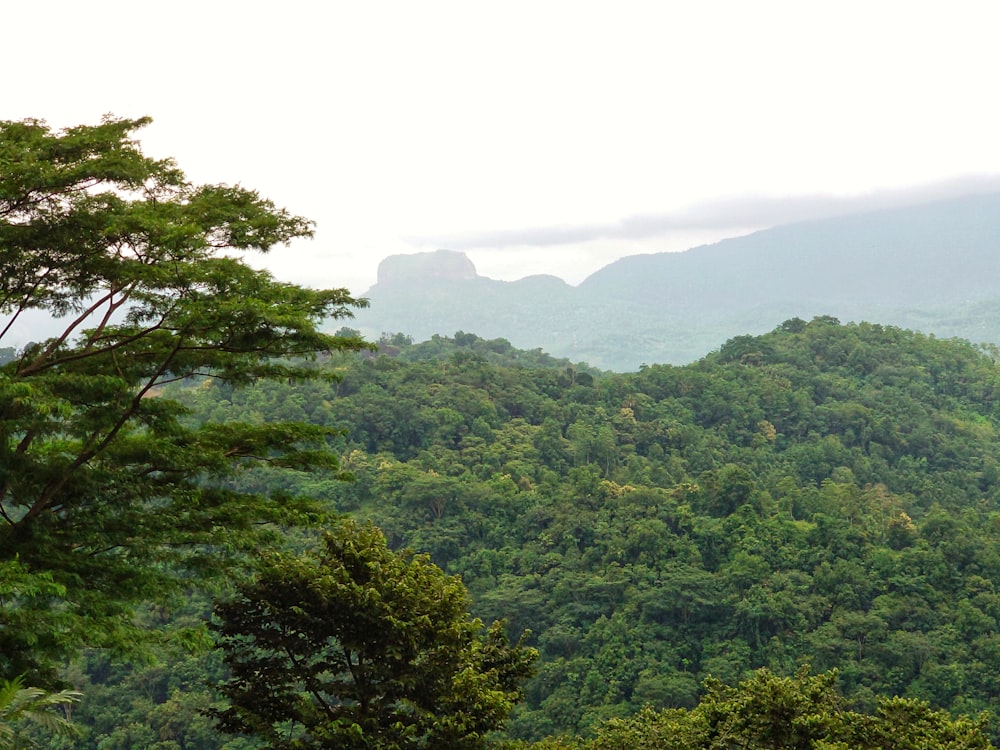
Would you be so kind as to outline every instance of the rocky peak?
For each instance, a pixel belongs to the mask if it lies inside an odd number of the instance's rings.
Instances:
[[[377,283],[382,286],[389,286],[412,283],[416,280],[426,279],[454,281],[477,279],[476,268],[470,259],[462,252],[446,250],[438,250],[431,252],[389,256],[380,263],[378,268]]]

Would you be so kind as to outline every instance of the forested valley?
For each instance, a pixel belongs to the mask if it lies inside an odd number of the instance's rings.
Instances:
[[[1000,447],[996,439],[1000,383],[994,351],[887,327],[821,319],[787,321],[770,335],[734,338],[708,357],[688,366],[650,366],[635,374],[605,374],[465,333],[414,344],[402,336],[384,336],[378,353],[335,355],[314,365],[338,378],[293,385],[270,381],[236,389],[209,379],[169,387],[199,421],[303,421],[341,430],[334,445],[351,480],[262,467],[238,477],[239,490],[319,497],[329,510],[374,522],[392,545],[427,552],[446,572],[459,574],[471,595],[473,613],[487,622],[501,618],[514,639],[524,631],[541,654],[523,703],[514,709],[503,737],[528,743],[557,736],[607,739],[614,722],[650,709],[695,709],[710,678],[732,686],[762,667],[777,675],[835,672],[845,708],[873,714],[881,697],[900,696],[960,715],[997,709],[1000,668],[1000,555]],[[78,720],[92,725],[91,747],[216,747],[198,708],[212,700],[202,683],[220,670],[217,655],[202,660],[165,652],[154,665],[124,669],[96,652],[75,665],[75,679],[90,700],[76,709]],[[202,615],[200,599],[179,613],[149,612],[148,626],[167,629]]]

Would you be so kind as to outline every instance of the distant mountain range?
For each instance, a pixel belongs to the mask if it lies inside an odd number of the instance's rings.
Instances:
[[[465,254],[446,250],[385,258],[379,268],[378,282],[365,294],[372,306],[358,315],[355,325],[371,338],[384,332],[409,334],[417,340],[464,331],[488,338],[505,338],[519,348],[540,348],[551,354],[617,371],[635,370],[643,364],[691,362],[737,335],[764,333],[792,317],[834,316],[844,322],[864,320],[979,342],[1000,343],[1000,193],[785,225],[683,252],[628,256],[606,266],[574,288],[554,276],[531,276],[512,283],[481,277]]]

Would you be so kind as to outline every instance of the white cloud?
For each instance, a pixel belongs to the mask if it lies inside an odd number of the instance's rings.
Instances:
[[[0,59],[7,72],[0,118],[44,117],[57,126],[97,120],[104,112],[155,117],[143,140],[152,154],[173,156],[195,180],[240,182],[317,221],[316,241],[269,258],[276,272],[362,290],[374,281],[377,262],[387,254],[418,249],[400,237],[449,237],[530,227],[628,226],[628,217],[667,217],[730,196],[858,195],[879,188],[899,188],[973,173],[1000,174],[1000,113],[993,96],[1000,51],[993,38],[1000,13],[993,2],[930,4],[843,1],[836,3],[710,1],[698,3],[628,2],[348,2],[180,0],[168,3],[51,0],[6,7]]]

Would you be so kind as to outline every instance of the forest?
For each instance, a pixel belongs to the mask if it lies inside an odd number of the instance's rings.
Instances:
[[[463,331],[418,342],[394,332],[369,345],[347,324],[363,303],[342,290],[315,291],[284,284],[217,249],[261,250],[312,231],[309,223],[240,188],[189,185],[172,163],[145,159],[128,136],[145,122],[112,120],[54,135],[38,122],[2,123],[5,171],[0,177],[0,247],[8,268],[1,305],[10,314],[37,308],[72,314],[63,337],[5,349],[0,371],[0,747],[190,750],[329,747],[623,750],[627,748],[987,748],[1000,737],[1000,591],[1000,374],[998,349],[877,324],[791,318],[766,335],[734,337],[692,365],[645,365],[636,373],[611,373]]]
[[[1000,649],[998,469],[1000,454],[995,435],[1000,393],[995,351],[888,327],[821,319],[788,321],[768,335],[733,339],[707,358],[688,366],[650,366],[635,374],[598,373],[464,332],[415,344],[400,336],[384,336],[379,353],[336,355],[314,366],[336,372],[338,379],[295,385],[268,381],[237,389],[210,380],[169,386],[195,420],[302,421],[339,430],[334,444],[351,481],[263,466],[238,477],[238,490],[318,497],[331,511],[376,523],[393,547],[425,551],[445,572],[458,574],[471,595],[473,613],[485,621],[504,620],[512,638],[524,633],[541,656],[502,736],[528,744],[554,737],[594,739],[650,710],[697,710],[708,679],[734,686],[764,667],[773,675],[836,674],[836,688],[850,710],[873,715],[893,695],[967,717],[996,710]],[[95,652],[76,669],[94,703],[75,712],[105,730],[180,731],[185,714],[209,699],[197,684],[213,666],[187,660],[130,672]],[[124,739],[100,747],[139,747]],[[119,713],[125,704],[139,707],[135,715]]]

